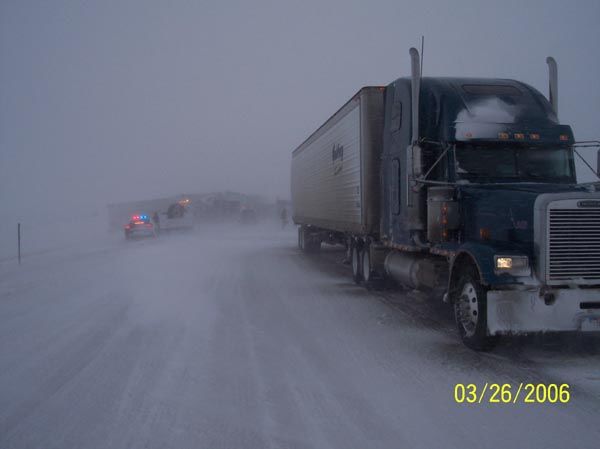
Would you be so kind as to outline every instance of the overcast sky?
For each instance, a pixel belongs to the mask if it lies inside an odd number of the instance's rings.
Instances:
[[[408,47],[419,44],[421,34],[425,34],[424,74],[516,78],[547,93],[546,55],[554,55],[559,65],[559,118],[573,127],[578,139],[600,138],[600,1],[324,1],[156,1],[146,0],[50,1],[0,0],[0,217],[5,220],[27,215],[34,211],[63,211],[66,207],[103,208],[107,202],[225,189],[289,197],[289,170],[291,151],[363,85],[386,84],[409,73]]]

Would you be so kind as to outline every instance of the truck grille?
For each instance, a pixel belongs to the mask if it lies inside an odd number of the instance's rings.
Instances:
[[[581,208],[555,209],[550,208],[548,214],[548,236],[547,271],[550,281],[556,281],[576,279],[589,280],[600,280],[600,209],[585,209]]]

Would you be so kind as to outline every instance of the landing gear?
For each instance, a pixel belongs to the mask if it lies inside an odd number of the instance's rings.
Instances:
[[[319,252],[321,248],[321,241],[319,237],[318,233],[312,233],[306,228],[301,225],[298,229],[298,245],[299,249],[307,253],[312,253]]]

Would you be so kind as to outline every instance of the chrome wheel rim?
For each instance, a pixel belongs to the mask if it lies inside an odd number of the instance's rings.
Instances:
[[[476,330],[479,316],[478,298],[476,288],[470,281],[464,284],[460,297],[458,299],[458,304],[457,317],[464,330],[467,337],[474,335]]]

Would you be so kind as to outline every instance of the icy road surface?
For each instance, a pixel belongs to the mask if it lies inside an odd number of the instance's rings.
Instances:
[[[424,295],[398,292],[369,292],[351,282],[348,266],[340,264],[341,252],[332,248],[315,257],[297,252],[295,231],[233,226],[187,235],[168,235],[153,241],[126,242],[116,235],[80,246],[29,255],[20,268],[10,259],[0,263],[0,448],[64,449],[103,448],[227,448],[329,448],[352,449],[389,448],[600,448],[600,353],[595,340],[581,348],[577,339],[520,340],[504,344],[492,354],[476,354],[463,347],[456,336],[449,311],[441,305],[431,306]],[[572,396],[570,404],[461,405],[453,402],[455,383],[517,383],[521,382],[570,383]]]

